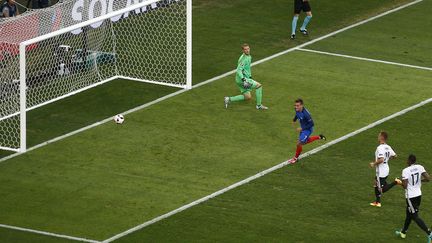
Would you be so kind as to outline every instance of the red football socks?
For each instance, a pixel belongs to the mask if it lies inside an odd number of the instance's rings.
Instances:
[[[295,158],[298,158],[302,151],[302,145],[297,145],[296,154],[295,153]]]
[[[296,154],[295,153],[295,158],[298,158],[300,155],[302,151],[302,145],[297,145]],[[307,144],[320,139],[320,136],[313,136],[309,137],[309,138],[306,143]]]
[[[312,137],[309,137],[308,141],[307,139],[307,144],[320,139],[320,136],[311,136]]]

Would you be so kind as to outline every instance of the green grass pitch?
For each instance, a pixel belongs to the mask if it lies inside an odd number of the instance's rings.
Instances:
[[[315,131],[324,133],[332,140],[431,97],[432,88],[429,71],[296,51],[253,67],[254,77],[264,85],[264,104],[271,108],[266,113],[254,110],[254,101],[234,104],[227,110],[223,109],[222,96],[237,94],[232,75],[207,85],[192,90],[127,116],[123,126],[108,123],[0,163],[0,223],[79,237],[102,240],[163,214],[277,164],[292,156],[297,135],[290,126],[293,99],[302,96],[316,123]],[[423,136],[432,133],[430,122],[432,105],[429,104],[344,141],[305,159],[293,166],[286,167],[204,203],[122,238],[119,242],[398,242],[393,233],[404,221],[404,203],[402,189],[396,188],[384,195],[382,209],[370,208],[368,204],[373,198],[372,180],[374,173],[366,164],[373,159],[377,132],[383,129],[390,132],[390,142],[401,158],[391,161],[391,177],[399,176],[407,154],[414,151],[427,169],[432,167],[430,145]],[[194,79],[196,83],[233,69],[241,42],[250,42],[255,61],[407,2],[403,0],[364,1],[346,0],[312,2],[315,16],[311,23],[311,37],[289,41],[292,2],[277,0],[268,5],[255,0],[216,1],[194,0]],[[408,28],[423,23],[426,29],[432,23],[428,11],[432,6],[432,1],[426,1],[316,43],[308,48],[318,50],[431,67],[431,50],[427,48],[431,35],[420,29]],[[176,89],[121,80],[117,80],[29,113],[29,142],[32,146],[170,93]],[[0,242],[69,242],[61,239],[0,228]],[[430,224],[432,193],[431,185],[425,185],[421,216]],[[421,242],[425,240],[424,234],[413,224],[405,242]],[[304,147],[309,150],[323,144],[318,142]],[[254,27],[245,30],[245,18]]]

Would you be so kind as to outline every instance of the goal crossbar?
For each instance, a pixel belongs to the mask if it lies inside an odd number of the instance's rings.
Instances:
[[[135,3],[123,9],[117,10],[95,18],[87,20],[82,22],[56,31],[21,42],[20,46],[22,45],[27,46],[59,35],[74,31],[74,30],[82,28],[90,25],[96,23],[127,13],[131,12],[137,9],[143,8],[157,2],[159,2],[162,0],[146,0],[139,3]]]

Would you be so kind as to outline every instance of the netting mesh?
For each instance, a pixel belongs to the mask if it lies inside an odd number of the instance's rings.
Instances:
[[[117,45],[116,48],[119,75],[153,81],[159,81],[181,85],[185,85],[186,77],[186,6],[185,1],[180,1],[169,7],[164,7],[157,9],[159,11],[149,10],[139,18],[135,17],[129,17],[119,22],[114,24],[114,31]],[[135,26],[143,26],[143,29],[136,29]],[[128,41],[131,37],[134,41]],[[182,20],[181,24],[177,20]]]
[[[187,37],[186,0],[163,0],[133,11],[62,34],[54,36],[26,47],[26,57],[27,111],[90,88],[115,78],[127,78],[137,80],[154,82],[182,87],[186,85],[186,46]],[[20,123],[19,118],[19,43],[78,23],[140,2],[139,0],[75,0],[64,1],[50,8],[39,11],[31,11],[13,20],[0,21],[0,31],[5,34],[0,35],[0,99],[0,147],[19,148]]]
[[[11,148],[18,148],[19,144],[20,124],[19,116],[15,116],[19,111],[19,79],[19,69],[15,68],[19,65],[19,59],[8,54],[0,55],[0,71],[1,69],[0,79],[0,147]]]

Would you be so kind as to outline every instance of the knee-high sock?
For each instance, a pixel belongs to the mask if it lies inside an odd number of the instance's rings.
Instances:
[[[300,155],[302,151],[302,145],[297,145],[296,151],[295,158],[298,158]]]
[[[406,212],[406,217],[403,228],[401,231],[403,232],[401,233],[406,233],[408,229],[412,219],[411,216],[411,215],[408,211],[407,209]]]
[[[300,29],[303,30],[305,30],[312,17],[313,16],[306,16],[302,25]]]
[[[376,202],[380,202],[381,198],[381,194],[382,195],[377,185],[374,189],[375,189],[376,201]]]
[[[295,34],[297,25],[297,22],[299,17],[298,16],[294,16],[292,22],[292,34]]]
[[[256,101],[258,106],[260,106],[262,103],[262,98],[263,92],[262,94],[263,90],[262,92],[262,87],[258,87],[260,88],[256,89]]]
[[[320,136],[310,136],[306,143],[307,144],[315,141],[320,139]]]
[[[230,101],[232,102],[241,101],[245,100],[245,99],[244,95],[239,95],[231,97],[230,96]]]
[[[426,225],[423,220],[419,217],[417,213],[416,213],[412,215],[412,218],[422,230],[426,232],[428,235],[432,233],[431,232]]]

